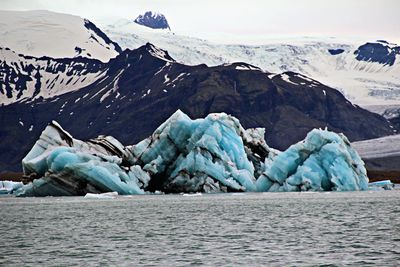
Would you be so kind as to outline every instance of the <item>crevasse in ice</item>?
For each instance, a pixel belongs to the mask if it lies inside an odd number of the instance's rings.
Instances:
[[[33,181],[16,192],[18,196],[73,195],[84,195],[88,193],[118,192],[118,194],[140,194],[157,191],[169,193],[254,191],[361,190],[367,189],[368,180],[364,164],[356,152],[351,147],[345,136],[324,130],[314,130],[309,133],[305,140],[294,145],[282,152],[269,148],[264,139],[265,130],[261,128],[245,130],[236,118],[224,113],[212,114],[203,119],[192,120],[178,109],[168,120],[158,127],[151,136],[135,145],[125,147],[114,138],[107,136],[103,136],[84,142],[73,138],[55,122],[51,123],[22,162],[25,175],[30,177]]]

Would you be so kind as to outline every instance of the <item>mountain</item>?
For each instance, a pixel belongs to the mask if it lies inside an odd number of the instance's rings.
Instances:
[[[149,42],[165,49],[179,62],[189,65],[195,65],[203,63],[213,66],[240,61],[257,66],[264,70],[274,73],[293,71],[312,78],[340,91],[352,102],[373,111],[375,105],[400,105],[400,75],[399,46],[382,40],[374,42],[361,42],[361,40],[341,40],[333,38],[301,38],[260,40],[265,45],[239,45],[219,44],[196,38],[190,37],[161,29],[153,29],[128,20],[100,24],[105,33],[88,20],[75,16],[46,11],[0,11],[0,44],[1,50],[0,77],[12,76],[8,88],[3,85],[0,93],[7,97],[0,97],[0,104],[6,104],[32,97],[53,96],[82,87],[79,82],[65,86],[65,80],[59,79],[49,86],[49,92],[36,95],[34,87],[41,75],[40,84],[50,83],[56,77],[47,77],[49,73],[41,71],[44,67],[43,62],[27,62],[25,57],[76,58],[81,57],[98,59],[104,63],[121,52],[120,47],[110,39],[116,40],[125,48],[137,48]],[[142,22],[146,16],[161,21],[163,16],[153,12],[140,16]],[[35,71],[27,72],[21,65],[40,70],[38,75]],[[15,85],[17,75],[19,83],[28,83],[26,90],[24,85]],[[6,48],[16,53],[5,53]]]
[[[337,132],[343,132],[352,141],[373,138],[393,134],[394,130],[388,121],[380,115],[372,113],[352,104],[340,92],[306,76],[293,72],[275,74],[264,71],[257,67],[246,63],[236,63],[210,67],[204,64],[193,66],[185,65],[177,62],[166,52],[149,43],[137,49],[125,51],[107,63],[100,63],[96,60],[86,59],[93,62],[94,73],[101,73],[102,77],[83,88],[49,98],[37,98],[0,106],[0,137],[2,141],[0,145],[0,170],[19,170],[21,160],[49,122],[56,120],[74,135],[82,139],[93,138],[100,133],[113,136],[125,144],[133,144],[148,136],[164,121],[179,108],[192,118],[205,117],[208,113],[225,112],[239,118],[245,128],[266,127],[266,141],[274,148],[283,149],[304,138],[312,128],[325,128]],[[58,62],[58,72],[72,62]],[[82,80],[85,74],[81,74]]]
[[[372,106],[368,109],[373,112],[381,115],[389,121],[394,127],[395,128],[400,129],[400,103],[396,105],[378,105]]]
[[[213,42],[202,39],[167,31],[154,30],[135,24],[128,20],[119,20],[111,23],[100,22],[102,28],[112,39],[117,41],[124,48],[134,49],[148,42],[165,49],[178,61],[185,64],[194,65],[203,63],[212,66],[240,61],[258,66],[262,69],[275,73],[294,71],[320,81],[327,85],[340,91],[351,101],[361,106],[368,108],[372,105],[400,104],[400,63],[399,46],[387,42],[383,40],[375,41],[360,39],[316,38],[303,37],[286,39],[280,38],[261,39],[250,45],[238,44],[225,44]],[[230,36],[226,40],[233,40]]]
[[[7,104],[24,101],[31,101],[35,99],[52,97],[76,90],[86,86],[103,77],[104,63],[98,60],[83,57],[67,58],[61,58],[57,59],[48,57],[42,57],[38,58],[30,56],[25,56],[9,49],[0,47],[0,104]]]
[[[135,23],[154,29],[169,29],[170,31],[170,27],[167,21],[167,20],[163,14],[156,12],[148,11],[143,15],[139,15],[134,21]]]
[[[98,28],[90,21],[77,16],[70,15],[41,10],[35,11],[6,11],[0,10],[0,47],[10,49],[24,55],[39,57],[45,56],[55,58],[69,58],[80,57],[93,58],[105,62],[119,54],[121,50],[118,44],[112,41]]]
[[[397,56],[400,55],[400,47],[393,44],[389,44],[387,41],[379,40],[375,43],[367,43],[359,47],[353,54],[357,55],[356,59],[360,61],[373,62],[385,65],[393,66],[395,64]]]

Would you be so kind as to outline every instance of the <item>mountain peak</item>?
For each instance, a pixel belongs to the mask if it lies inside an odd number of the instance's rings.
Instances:
[[[151,11],[147,11],[144,15],[140,15],[133,21],[136,23],[150,28],[157,29],[169,29],[170,31],[170,27],[164,15],[160,13]]]
[[[175,60],[170,56],[166,50],[163,50],[159,48],[148,42],[149,43],[147,43],[138,49],[139,50],[143,49],[147,51],[150,54],[155,57],[163,60],[169,62],[175,62]]]

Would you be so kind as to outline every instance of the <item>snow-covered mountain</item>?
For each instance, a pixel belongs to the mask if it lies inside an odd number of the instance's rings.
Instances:
[[[0,47],[9,48],[17,53],[29,56],[41,57],[44,56],[56,58],[71,58],[80,56],[90,58],[94,58],[106,62],[120,53],[121,49],[118,44],[112,41],[98,28],[90,21],[77,16],[70,15],[41,10],[37,11],[6,11],[0,10]]]
[[[24,101],[31,101],[41,98],[45,99],[80,89],[96,81],[104,76],[104,63],[96,59],[90,59],[82,57],[72,58],[62,58],[58,59],[47,57],[42,57],[38,58],[30,56],[25,56],[9,49],[0,47],[0,104],[7,104]]]
[[[375,105],[400,105],[400,47],[383,41],[369,42],[365,40],[341,40],[333,38],[313,38],[267,39],[262,40],[263,45],[218,44],[206,40],[175,33],[164,29],[153,29],[128,20],[108,21],[98,21],[105,34],[89,21],[80,17],[46,11],[30,11],[24,12],[0,11],[0,57],[0,73],[3,83],[0,90],[1,99],[0,103],[6,104],[28,97],[52,96],[81,88],[81,83],[73,81],[66,83],[69,79],[62,79],[60,72],[48,71],[51,67],[44,66],[52,60],[48,58],[38,63],[39,57],[66,58],[82,57],[93,58],[105,62],[122,51],[119,45],[109,39],[115,40],[124,48],[134,49],[150,42],[168,51],[170,55],[179,62],[190,65],[195,65],[205,63],[212,66],[237,62],[247,62],[273,74],[292,71],[308,76],[340,91],[354,103],[373,110]],[[100,75],[91,69],[87,71],[94,77],[87,77],[82,87]],[[144,22],[145,17],[162,18],[158,13],[150,13],[146,17],[147,11],[138,21]],[[34,88],[39,86],[37,75],[41,75],[40,84],[46,87],[39,94]],[[25,77],[28,72],[37,78],[29,79]],[[32,70],[39,70],[40,74],[36,75]],[[37,59],[29,58],[34,55]],[[8,85],[3,84],[7,81]]]
[[[99,22],[102,28],[111,38],[119,43],[124,48],[136,48],[148,42],[167,50],[178,62],[194,65],[204,63],[208,65],[217,65],[241,61],[252,64],[270,72],[277,73],[288,71],[292,71],[304,74],[339,90],[344,93],[346,97],[355,103],[364,106],[383,104],[400,104],[400,47],[385,41],[355,40],[344,40],[333,38],[316,38],[264,39],[260,45],[219,44],[202,39],[187,36],[164,30],[156,30],[141,26],[128,20],[119,20],[112,23]]]

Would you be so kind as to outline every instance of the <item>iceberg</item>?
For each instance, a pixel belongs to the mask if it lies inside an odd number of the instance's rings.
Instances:
[[[204,119],[191,120],[187,115],[178,110],[149,137],[136,145],[128,147],[138,165],[142,166],[144,171],[148,172],[152,178],[150,182],[151,189],[171,193],[251,191],[257,191],[254,174],[257,168],[261,168],[263,158],[271,152],[264,140],[264,133],[262,129],[244,130],[237,119],[224,113],[210,114]]]
[[[24,174],[33,181],[17,190],[16,196],[70,196],[116,192],[121,195],[143,194],[152,192],[177,193],[261,192],[306,191],[343,191],[368,189],[368,179],[363,162],[344,135],[322,130],[312,130],[305,139],[282,152],[269,147],[264,139],[265,128],[244,129],[235,117],[222,113],[209,114],[206,118],[193,120],[179,110],[156,129],[152,135],[135,145],[124,146],[115,138],[108,136],[100,136],[85,142],[74,138],[55,121],[49,124],[31,150],[22,161]]]
[[[4,181],[0,181],[0,194],[11,194],[15,191],[24,186],[22,182],[6,181],[8,180]]]
[[[368,179],[364,163],[356,151],[352,149],[349,140],[342,134],[338,134],[324,130],[315,129],[308,133],[304,140],[291,146],[285,151],[278,154],[277,156],[265,163],[264,173],[257,179],[257,187],[259,191],[349,191],[364,190],[368,189]]]
[[[141,168],[132,164],[132,156],[128,150],[120,143],[115,139],[109,136],[100,136],[85,142],[75,139],[57,123],[53,121],[46,128],[31,150],[22,161],[24,175],[28,177],[33,181],[15,192],[17,196],[69,196],[84,195],[88,193],[103,193],[112,191],[116,191],[120,194],[143,194],[144,192],[141,187],[147,184],[150,178]]]
[[[118,195],[118,193],[116,192],[110,192],[106,193],[99,193],[101,194],[87,193],[84,197],[84,198],[91,199],[113,199],[117,197]]]
[[[381,189],[386,190],[393,190],[394,188],[394,184],[389,180],[384,180],[382,181],[372,182],[368,184],[368,187],[372,190],[377,190]]]

